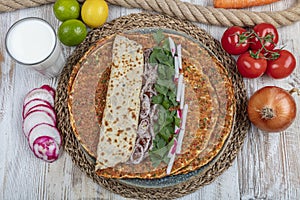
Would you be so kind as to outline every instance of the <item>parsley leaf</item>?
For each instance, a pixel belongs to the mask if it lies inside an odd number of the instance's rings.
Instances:
[[[149,155],[153,166],[153,167],[157,167],[162,161],[166,163],[168,163],[170,159],[168,156],[169,151],[173,145],[174,143],[174,139],[172,139],[169,143],[161,148],[154,150],[153,149]]]
[[[162,85],[156,83],[154,86],[157,92],[163,95],[166,95],[168,92],[168,88]]]
[[[163,31],[164,30],[160,29],[159,30],[154,33],[153,32],[153,37],[157,44],[159,44],[165,37],[163,33]]]
[[[149,155],[151,159],[153,167],[158,166],[162,162],[168,163],[170,158],[168,158],[168,153],[173,145],[174,143],[174,139],[176,136],[174,132],[175,130],[175,126],[180,126],[180,120],[177,116],[176,106],[179,104],[176,100],[176,92],[177,88],[174,82],[175,66],[174,59],[170,50],[169,40],[163,35],[162,31],[157,31],[153,36],[158,45],[159,46],[154,47],[152,52],[149,58],[149,62],[151,65],[158,66],[157,71],[157,78],[156,83],[154,87],[158,95],[153,96],[151,102],[158,105],[158,118],[154,125],[155,138],[153,140],[153,148],[149,151]],[[175,108],[172,112],[171,110]]]
[[[157,95],[152,97],[151,102],[154,104],[162,104],[164,97],[164,95],[163,94],[159,94]]]

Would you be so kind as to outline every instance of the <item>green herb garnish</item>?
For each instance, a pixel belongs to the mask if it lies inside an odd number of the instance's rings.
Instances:
[[[158,75],[155,87],[157,95],[152,97],[152,104],[158,104],[158,119],[155,125],[154,124],[155,137],[153,141],[153,148],[149,152],[153,167],[157,167],[162,161],[167,164],[169,161],[168,154],[170,150],[174,143],[174,139],[175,135],[174,130],[175,130],[175,126],[179,126],[180,120],[177,116],[177,109],[175,109],[179,104],[176,100],[176,86],[173,80],[175,73],[174,59],[170,50],[169,40],[164,36],[162,31],[160,30],[153,34],[154,38],[158,45],[154,47],[149,59],[150,64],[154,66],[158,66],[157,71]]]

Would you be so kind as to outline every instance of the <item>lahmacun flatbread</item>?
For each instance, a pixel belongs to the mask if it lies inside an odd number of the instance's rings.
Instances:
[[[148,179],[164,177],[171,174],[175,174],[186,173],[202,166],[204,162],[198,160],[206,156],[202,152],[211,155],[205,160],[209,160],[219,152],[230,132],[233,119],[234,108],[233,97],[230,81],[226,79],[227,74],[216,75],[222,77],[217,80],[223,82],[217,83],[210,81],[212,73],[207,71],[207,67],[212,67],[216,73],[220,73],[219,66],[207,51],[207,50],[192,40],[180,35],[172,33],[163,33],[167,36],[171,37],[177,44],[181,44],[183,49],[182,56],[186,62],[183,65],[183,72],[186,83],[186,101],[189,106],[189,113],[187,119],[187,124],[181,154],[177,154],[170,174],[166,174],[167,164],[162,162],[159,166],[153,166],[150,158],[146,157],[141,163],[137,164],[128,163],[123,161],[110,167],[97,170],[97,175],[109,178],[144,178]],[[69,97],[69,109],[72,121],[72,127],[77,138],[90,156],[96,158],[100,131],[105,109],[111,70],[112,54],[113,44],[115,36],[111,36],[103,40],[101,40],[89,50],[75,67],[73,71],[73,77],[69,83],[70,90]],[[128,33],[126,34],[119,34],[142,46],[144,50],[151,48],[156,44],[151,33]],[[223,139],[216,141],[216,129],[217,123]],[[218,97],[216,94],[218,86],[227,86]],[[227,112],[227,118],[225,121],[219,119],[220,106],[224,117]],[[229,98],[229,101],[221,101],[223,97]],[[209,143],[211,151],[205,149]],[[214,143],[209,141],[214,138]],[[194,58],[198,62],[193,62]],[[87,111],[92,112],[88,114]]]

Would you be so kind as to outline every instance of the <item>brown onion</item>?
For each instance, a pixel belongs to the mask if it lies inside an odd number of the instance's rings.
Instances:
[[[266,86],[256,91],[250,98],[248,104],[248,113],[250,121],[258,128],[264,131],[269,132],[277,132],[282,131],[288,128],[293,122],[296,116],[296,104],[294,99],[289,92],[281,88],[274,86]]]

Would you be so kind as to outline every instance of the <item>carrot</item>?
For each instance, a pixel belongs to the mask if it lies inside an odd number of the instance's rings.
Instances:
[[[217,8],[223,8],[227,9],[232,8],[238,9],[236,8],[245,8],[249,7],[258,6],[269,4],[279,1],[280,0],[214,0],[214,7]]]

